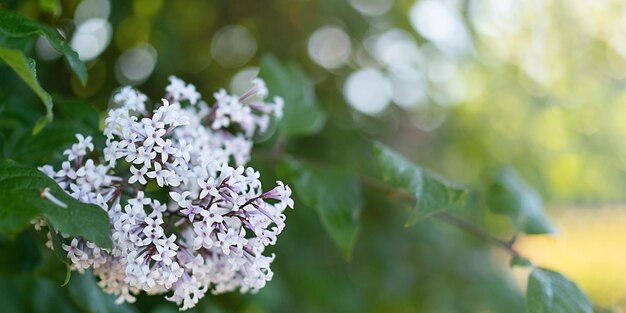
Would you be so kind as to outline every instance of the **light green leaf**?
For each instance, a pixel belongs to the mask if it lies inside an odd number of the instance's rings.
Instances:
[[[69,285],[69,294],[74,303],[86,312],[99,313],[128,313],[135,312],[133,308],[128,304],[115,304],[115,295],[105,294],[97,284],[91,270],[87,270],[84,274],[79,275],[75,275]]]
[[[56,182],[36,169],[19,165],[10,160],[1,160],[0,165],[0,232],[14,234],[28,225],[36,217],[45,217],[52,227],[58,231],[71,236],[81,236],[103,248],[111,248],[111,243],[109,233],[109,219],[107,213],[96,205],[83,203],[73,198],[60,188]],[[63,203],[66,207],[58,205],[49,200],[42,197],[41,192],[48,187],[48,192]]]
[[[38,133],[47,123],[52,121],[53,117],[52,107],[53,105],[51,97],[41,86],[37,80],[36,68],[34,60],[25,56],[20,50],[8,49],[0,47],[0,58],[10,67],[15,71],[18,75],[35,93],[42,101],[44,103],[46,110],[46,114],[45,118],[38,121],[33,131],[34,134]]]
[[[502,214],[509,217],[518,230],[528,234],[536,234],[551,233],[555,230],[544,212],[542,201],[539,195],[531,188],[511,169],[504,169],[489,186],[486,197],[486,204],[491,211],[497,214]]]
[[[313,134],[318,132],[324,125],[326,118],[325,114],[318,105],[313,86],[308,81],[301,69],[295,64],[281,64],[279,60],[272,55],[266,55],[263,59],[261,65],[261,71],[259,76],[265,80],[271,96],[281,96],[285,101],[284,114],[280,126],[282,132],[292,136]]]
[[[355,174],[337,169],[324,168],[303,163],[287,157],[281,167],[281,171],[287,176],[298,197],[303,204],[316,210],[325,228],[346,259],[350,259],[355,240],[359,229],[359,218],[362,205],[362,195],[358,178]]]
[[[35,125],[32,130],[32,135],[36,135],[42,131],[44,127],[48,124],[49,120],[47,116],[45,116],[41,118],[35,123]]]
[[[529,277],[526,297],[529,313],[592,313],[592,306],[586,295],[572,282],[559,273],[541,268],[535,268],[531,273]]]
[[[407,226],[413,225],[420,219],[428,216],[440,211],[450,209],[458,205],[462,204],[467,193],[466,190],[446,182],[442,179],[414,164],[410,162],[393,150],[380,143],[374,143],[374,149],[375,155],[382,172],[384,180],[388,183],[396,187],[404,189],[417,198],[418,202],[413,215],[407,222]]]
[[[39,7],[44,11],[49,13],[55,16],[59,16],[61,13],[61,5],[60,0],[38,0]]]
[[[74,73],[75,73],[83,85],[87,82],[87,71],[84,64],[79,58],[78,54],[73,50],[54,28],[45,24],[29,19],[11,11],[4,10],[0,10],[0,32],[12,37],[23,37],[37,34],[45,37],[49,42],[53,48],[64,55]]]

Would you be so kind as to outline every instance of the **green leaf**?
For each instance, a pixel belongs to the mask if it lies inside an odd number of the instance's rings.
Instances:
[[[520,256],[518,255],[513,255],[510,261],[510,267],[516,267],[514,266],[524,267],[528,267],[533,266],[532,262],[528,259]]]
[[[31,276],[24,275],[15,277],[0,277],[0,304],[2,305],[0,310],[4,313],[19,313],[23,312],[38,313],[77,313],[81,312],[70,302],[62,288],[45,279],[35,278]]]
[[[511,169],[505,169],[498,174],[497,178],[489,185],[486,197],[486,204],[491,211],[497,214],[502,214],[509,217],[517,229],[527,234],[536,234],[553,233],[555,229],[550,222],[544,212],[542,201],[539,195],[531,188]]]
[[[35,123],[35,125],[32,130],[32,135],[36,135],[42,131],[43,129],[50,121],[48,118],[48,116],[45,116],[41,118]]]
[[[18,75],[35,93],[42,101],[46,108],[46,115],[44,119],[38,121],[33,131],[35,134],[39,132],[47,122],[51,122],[53,118],[52,107],[53,105],[51,97],[41,86],[37,80],[36,69],[34,60],[25,56],[20,50],[8,49],[0,47],[0,58],[15,71]],[[3,18],[0,14],[0,20]]]
[[[61,7],[60,0],[38,0],[39,7],[44,11],[53,15],[54,16],[59,16],[61,13]]]
[[[135,312],[131,306],[125,303],[121,304],[115,304],[115,295],[105,294],[97,284],[91,270],[87,270],[84,274],[79,275],[75,275],[69,285],[69,291],[71,299],[86,312],[101,313],[126,313]]]
[[[279,60],[273,55],[266,55],[263,59],[261,65],[261,71],[259,76],[264,79],[266,83],[271,96],[281,96],[284,100],[285,104],[284,109],[284,115],[280,125],[281,131],[288,135],[296,136],[299,135],[310,135],[318,132],[324,126],[326,118],[325,114],[318,105],[313,86],[308,81],[302,70],[295,63],[285,64],[281,64]]]
[[[527,301],[528,309],[530,313],[592,313],[592,306],[586,295],[572,282],[559,273],[541,268],[535,268],[531,273],[529,277],[526,297]]]
[[[63,238],[58,232],[51,228],[50,229],[51,239],[55,256],[62,262],[64,263],[66,268],[66,272],[64,280],[61,286],[65,286],[69,283],[71,276],[71,272],[70,261],[67,257],[67,255],[64,251],[62,246],[63,242]]]
[[[75,73],[83,85],[87,82],[87,71],[84,64],[79,58],[78,54],[73,50],[54,28],[45,24],[29,19],[11,11],[4,10],[0,10],[0,31],[9,36],[16,37],[23,37],[37,34],[45,37],[49,42],[53,48],[64,55],[74,73]]]
[[[450,209],[463,203],[467,194],[466,190],[446,182],[442,179],[412,163],[393,150],[380,143],[374,143],[374,151],[385,181],[392,185],[406,190],[418,200],[413,216],[407,222],[407,226],[413,225],[420,219],[428,216],[440,211]]]
[[[31,230],[28,230],[21,232],[14,238],[9,238],[3,235],[0,235],[0,265],[0,276],[23,275],[31,272],[38,267],[42,259],[42,252],[39,246],[39,239],[35,237],[35,232]]]
[[[324,168],[303,163],[287,157],[281,166],[282,173],[287,176],[298,197],[303,204],[316,210],[325,228],[346,259],[350,259],[355,240],[359,229],[359,218],[363,200],[358,177],[353,173],[336,169]]]
[[[19,165],[10,160],[1,160],[0,165],[0,232],[13,234],[26,227],[36,217],[45,217],[52,227],[58,231],[71,236],[81,236],[103,248],[111,248],[109,233],[109,219],[107,213],[96,205],[83,203],[73,198],[60,188],[56,182],[36,169]],[[50,194],[67,206],[60,206],[41,196],[41,192],[47,188]]]
[[[82,134],[86,136],[92,136],[96,146],[104,143],[104,137],[98,129],[98,113],[87,104],[82,102],[67,102],[59,99],[55,101],[55,122],[48,125],[45,130],[45,136],[31,136],[29,131],[15,128],[9,130],[8,134],[14,133],[11,136],[17,136],[9,146],[5,155],[9,158],[20,161],[25,164],[59,164],[64,160],[62,152],[76,142],[75,134]],[[10,106],[12,111],[17,105]]]

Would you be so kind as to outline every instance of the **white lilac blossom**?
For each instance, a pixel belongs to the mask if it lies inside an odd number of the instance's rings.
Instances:
[[[216,294],[238,289],[243,292],[260,290],[273,276],[270,266],[275,255],[263,255],[265,248],[276,243],[277,237],[285,226],[284,209],[294,206],[290,188],[279,181],[273,189],[263,192],[259,173],[250,167],[244,167],[250,156],[253,134],[267,130],[271,115],[281,118],[283,102],[278,98],[272,103],[262,102],[268,93],[263,80],[253,80],[254,87],[243,96],[229,95],[223,89],[215,94],[215,104],[207,105],[193,86],[171,76],[165,97],[150,111],[146,111],[148,97],[129,87],[124,88],[112,98],[120,107],[111,110],[105,121],[106,146],[101,156],[94,149],[91,137],[76,135],[78,142],[63,153],[69,157],[56,172],[50,165],[40,167],[41,171],[53,178],[69,194],[80,201],[99,205],[110,216],[112,250],[102,249],[87,240],[63,235],[66,243],[62,245],[72,263],[72,269],[82,272],[90,267],[98,278],[100,287],[107,292],[118,296],[118,302],[133,302],[140,291],[150,294],[167,294],[166,298],[178,304],[182,310],[193,307],[209,290]],[[166,189],[167,199],[156,199],[147,196],[146,187],[150,184]],[[35,226],[39,230],[45,223],[39,220]]]

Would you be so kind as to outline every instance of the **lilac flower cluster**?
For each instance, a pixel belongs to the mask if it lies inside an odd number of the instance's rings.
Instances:
[[[91,137],[77,136],[78,142],[64,152],[69,158],[58,171],[47,165],[40,168],[73,197],[83,202],[97,204],[109,213],[113,246],[109,252],[82,238],[65,237],[67,243],[62,245],[75,270],[82,271],[91,268],[105,291],[119,296],[118,301],[133,302],[140,291],[152,294],[168,293],[167,299],[180,305],[182,310],[194,307],[209,289],[215,294],[238,289],[243,292],[260,290],[273,276],[270,266],[275,255],[263,255],[265,248],[274,243],[285,226],[284,209],[294,206],[290,188],[279,181],[273,189],[263,192],[259,172],[243,165],[249,160],[253,134],[267,130],[271,118],[281,118],[283,102],[279,97],[270,103],[263,101],[268,93],[263,80],[255,79],[253,88],[243,96],[229,95],[223,90],[215,94],[215,103],[210,105],[203,101],[193,85],[171,76],[165,98],[151,110],[147,109],[147,96],[127,86],[112,98],[120,106],[110,111],[105,121],[106,146],[101,157],[95,153]],[[147,195],[148,184],[167,189],[168,199],[162,202]],[[38,221],[37,228],[44,224]]]

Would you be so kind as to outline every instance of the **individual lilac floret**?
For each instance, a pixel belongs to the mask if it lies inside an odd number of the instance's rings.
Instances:
[[[275,256],[263,256],[266,246],[274,244],[285,226],[284,209],[294,206],[290,188],[279,181],[273,189],[263,192],[259,173],[250,167],[244,167],[250,156],[253,134],[267,130],[272,114],[276,119],[282,116],[283,100],[277,97],[273,103],[261,102],[268,94],[264,81],[255,79],[251,90],[242,96],[229,95],[223,90],[215,94],[216,102],[210,105],[202,101],[194,86],[172,76],[166,94],[151,112],[146,111],[147,97],[130,87],[125,87],[112,98],[118,107],[110,111],[105,121],[104,133],[106,141],[101,157],[96,152],[90,136],[75,135],[79,141],[63,153],[69,158],[57,171],[47,164],[39,169],[53,178],[67,193],[83,202],[97,204],[109,214],[113,249],[105,250],[82,238],[74,238],[64,235],[65,241],[62,245],[74,269],[81,272],[91,267],[104,291],[118,296],[117,302],[133,302],[140,291],[150,294],[167,294],[167,299],[176,303],[184,310],[193,307],[209,290],[214,294],[236,290],[256,292],[274,276],[270,266]],[[167,199],[153,199],[144,192],[149,184],[166,190]],[[46,222],[37,219],[35,227],[40,230]]]

